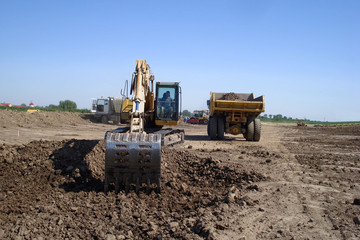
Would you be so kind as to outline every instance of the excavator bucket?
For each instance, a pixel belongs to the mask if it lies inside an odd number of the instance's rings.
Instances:
[[[161,185],[161,134],[133,133],[123,133],[109,132],[106,136],[105,170],[105,178],[104,189],[106,193],[109,189],[109,185],[114,184],[116,192],[119,192],[120,188],[125,188],[126,193],[134,185],[137,193],[145,183],[147,192],[150,193],[152,185],[156,184],[156,190],[160,193]]]

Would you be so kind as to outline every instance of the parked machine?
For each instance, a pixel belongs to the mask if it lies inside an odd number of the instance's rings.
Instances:
[[[195,110],[193,113],[191,118],[187,120],[187,123],[198,124],[208,124],[209,119],[208,110]]]
[[[297,126],[300,127],[307,127],[307,126],[302,120],[298,120],[297,122]]]
[[[117,124],[120,122],[121,118],[121,112],[122,104],[124,100],[123,98],[107,97],[109,98],[100,98],[96,99],[96,104],[93,103],[93,107],[94,105],[96,110],[95,113],[94,118],[98,121],[105,124],[109,122],[107,121],[111,121],[115,124]]]
[[[243,134],[247,141],[259,141],[261,134],[261,120],[256,118],[265,110],[264,96],[256,97],[255,99],[253,94],[237,93],[210,93],[210,99],[208,102],[210,114],[210,117],[208,125],[208,134],[211,139],[224,139],[224,133],[229,133],[234,135]]]
[[[129,126],[108,131],[105,136],[106,143],[105,162],[105,175],[104,190],[108,191],[110,185],[114,184],[116,193],[121,187],[125,187],[126,193],[134,185],[137,193],[144,183],[145,183],[147,192],[151,191],[152,185],[155,185],[158,192],[160,192],[161,186],[161,146],[169,146],[184,143],[184,131],[180,129],[162,128],[164,126],[179,125],[180,110],[181,90],[178,82],[156,82],[156,88],[153,87],[154,75],[150,75],[150,67],[145,60],[137,60],[135,71],[132,77],[130,92],[133,95],[131,99],[125,99],[122,105],[122,112],[128,114],[120,121],[129,122]]]

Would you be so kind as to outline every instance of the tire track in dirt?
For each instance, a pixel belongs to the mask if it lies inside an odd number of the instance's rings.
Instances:
[[[248,164],[268,177],[267,181],[263,181],[258,183],[260,191],[256,192],[251,192],[246,196],[259,201],[256,209],[246,209],[238,219],[239,224],[244,228],[242,232],[247,239],[272,239],[276,238],[295,239],[339,239],[340,236],[338,232],[331,231],[332,224],[327,217],[324,217],[324,209],[321,198],[314,198],[314,194],[320,190],[317,185],[312,186],[304,182],[304,176],[307,170],[297,162],[295,155],[284,146],[284,143],[292,139],[286,139],[285,134],[289,133],[297,135],[298,129],[280,127],[270,124],[264,124],[262,140],[257,145],[265,151],[281,157],[275,159],[265,160],[266,164],[263,163],[261,158],[251,159],[247,160]]]

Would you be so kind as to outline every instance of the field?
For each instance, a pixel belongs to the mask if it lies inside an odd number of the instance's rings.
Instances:
[[[360,124],[297,127],[293,124],[263,123],[261,142],[248,142],[241,136],[226,135],[225,141],[210,141],[206,133],[206,126],[181,123],[179,127],[185,129],[185,145],[175,148],[162,148],[162,194],[153,193],[147,195],[143,190],[137,195],[133,191],[128,194],[111,192],[104,194],[103,189],[105,147],[103,139],[104,133],[115,126],[91,122],[84,114],[63,112],[39,112],[31,113],[0,110],[0,239],[215,239],[360,239]]]

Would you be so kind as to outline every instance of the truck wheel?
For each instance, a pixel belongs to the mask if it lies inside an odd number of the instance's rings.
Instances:
[[[253,140],[255,141],[259,141],[261,136],[261,123],[260,119],[255,119],[254,122],[254,138]]]
[[[204,124],[208,124],[208,119],[204,119],[203,122]]]
[[[254,137],[254,121],[252,120],[248,122],[246,134],[246,140],[249,141],[253,141]]]
[[[212,140],[216,139],[217,137],[217,119],[216,117],[212,117],[211,119],[210,117],[209,126],[209,135]]]
[[[104,115],[103,117],[102,115],[101,121],[103,124],[107,124],[108,122],[108,117]]]
[[[224,138],[224,118],[221,116],[217,118],[217,133],[218,139],[223,140]]]

